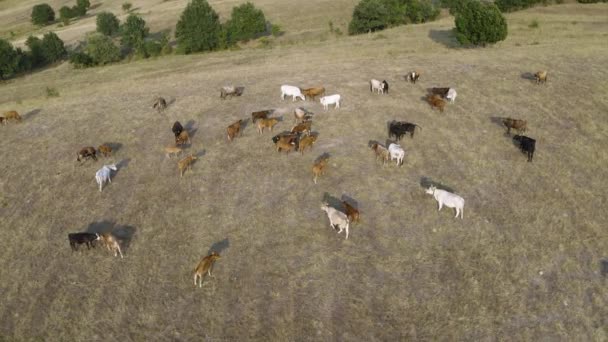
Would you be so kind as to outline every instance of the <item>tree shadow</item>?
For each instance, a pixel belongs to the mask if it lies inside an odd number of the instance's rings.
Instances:
[[[536,79],[534,73],[529,72],[525,72],[520,75],[520,77],[523,79],[532,81],[536,81]]]
[[[460,48],[461,46],[457,40],[454,34],[453,29],[443,30],[437,30],[431,29],[429,32],[429,36],[432,40],[445,46],[449,48]]]
[[[229,239],[225,238],[222,240],[214,243],[209,249],[207,253],[208,256],[211,252],[216,252],[221,255],[225,249],[226,249],[230,246]]]
[[[439,182],[433,180],[427,177],[421,177],[420,182],[421,187],[422,187],[426,189],[430,188],[431,186],[435,186],[436,188],[441,189],[448,191],[452,193],[456,193],[455,189],[449,186],[447,186]]]
[[[41,112],[41,109],[35,109],[31,111],[30,111],[23,115],[22,114],[22,119],[25,120],[29,120],[36,116],[37,115]]]

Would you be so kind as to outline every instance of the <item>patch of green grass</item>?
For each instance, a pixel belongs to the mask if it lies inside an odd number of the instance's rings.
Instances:
[[[46,90],[46,94],[47,98],[57,97],[61,96],[60,95],[57,89],[53,87],[48,87],[47,85]]]
[[[530,28],[537,28],[539,27],[539,23],[538,20],[534,19],[528,26]]]

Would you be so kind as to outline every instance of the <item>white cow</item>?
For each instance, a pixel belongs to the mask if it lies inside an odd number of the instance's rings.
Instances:
[[[300,88],[298,87],[287,85],[282,85],[281,88],[281,99],[284,100],[285,96],[292,96],[292,101],[295,101],[298,97],[302,99],[304,102],[305,98],[302,93]]]
[[[338,93],[333,95],[325,96],[320,98],[320,103],[324,106],[324,110],[328,110],[328,106],[332,104],[335,104],[335,108],[340,108],[340,103],[341,97]]]
[[[397,160],[397,165],[402,166],[405,153],[404,149],[398,144],[392,143],[391,143],[388,148],[389,153],[390,155],[391,161],[395,159]]]
[[[99,185],[99,190],[101,193],[102,189],[103,183],[107,182],[111,183],[111,170],[117,171],[117,168],[115,164],[110,164],[112,165],[105,165],[100,169],[97,171],[95,176],[96,180]]]
[[[446,97],[449,101],[453,103],[454,102],[457,95],[457,93],[455,89],[450,87],[447,93]]]
[[[438,210],[442,210],[441,209],[444,204],[446,207],[455,208],[456,212],[456,219],[460,213],[461,219],[463,219],[464,211],[464,206],[465,202],[463,198],[457,195],[450,192],[444,190],[438,189],[434,186],[432,186],[425,192],[434,196],[437,201],[439,206]]]
[[[335,230],[335,225],[339,226],[338,234],[342,232],[345,228],[346,232],[346,239],[348,239],[349,229],[349,221],[347,216],[345,213],[341,212],[334,208],[329,206],[326,202],[321,207],[322,210],[326,212],[330,221],[330,227]]]
[[[370,82],[370,92],[372,92],[377,91],[379,95],[380,93],[384,94],[385,88],[385,83],[386,81],[383,82],[375,79],[371,79]]]

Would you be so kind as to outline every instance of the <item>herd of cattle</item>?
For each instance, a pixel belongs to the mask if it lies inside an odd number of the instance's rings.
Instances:
[[[312,149],[319,135],[312,132],[312,121],[314,114],[299,106],[294,111],[294,127],[290,130],[271,137],[277,151],[288,153],[294,150],[303,154],[306,148]],[[387,146],[374,142],[370,147],[383,164],[396,160],[397,165],[402,166],[405,152],[399,143],[403,136],[409,134],[413,140],[416,129],[423,130],[420,126],[414,123],[393,120],[389,125],[388,132],[389,139],[396,139]],[[303,89],[299,87],[288,85],[281,85],[281,99],[291,95],[293,101],[310,99],[314,101],[317,96],[324,109],[328,110],[330,105],[340,108],[341,94],[325,95],[325,87],[319,87]],[[332,207],[324,202],[320,209],[326,212],[332,229],[339,229],[338,234],[344,231],[348,240],[350,224],[359,221],[359,210],[344,200],[340,209]],[[123,256],[118,239],[110,233],[97,233],[81,232],[68,234],[69,243],[73,251],[78,250],[78,245],[85,244],[87,248],[94,247],[94,242],[99,241],[116,256]],[[512,129],[518,132],[513,138],[527,158],[528,162],[532,162],[536,140],[521,134],[527,131],[527,120],[505,118],[501,120],[509,135]],[[465,202],[462,196],[431,186],[425,192],[432,195],[438,203],[438,211],[444,206],[455,209],[455,218],[463,219]],[[430,88],[426,99],[432,108],[437,108],[442,113],[447,101],[454,102],[457,95],[455,88]],[[176,121],[171,128],[175,139],[175,144],[165,147],[164,152],[168,158],[182,153],[185,144],[190,143],[190,135],[180,122]],[[271,130],[280,120],[270,117],[275,110],[267,109],[251,113],[251,119],[259,134],[263,134],[265,129]],[[205,272],[209,275],[214,262],[221,257],[215,251],[201,259],[194,271],[194,284],[201,286]],[[77,151],[77,162],[83,162],[90,159],[97,161],[97,155],[110,156],[112,152],[112,147],[104,144],[96,149],[90,145]],[[115,164],[103,165],[94,175],[101,193],[106,182],[111,183],[111,174],[118,169]],[[318,177],[323,175],[328,164],[329,157],[326,152],[312,164],[313,183],[317,184]],[[244,120],[240,119],[227,126],[226,133],[229,143],[241,135]],[[380,94],[389,94],[389,82],[372,79],[369,83],[370,91]],[[225,86],[220,89],[220,99],[225,99],[229,96],[242,96],[245,87]],[[197,158],[191,154],[177,161],[177,167],[181,178]],[[15,111],[7,111],[0,118],[0,124],[6,125],[10,121],[22,122],[22,117]],[[160,112],[167,108],[167,101],[161,97],[156,97],[152,107]],[[415,84],[420,79],[420,72],[413,71],[404,76],[406,80]],[[547,71],[540,71],[534,74],[537,84],[546,83]]]

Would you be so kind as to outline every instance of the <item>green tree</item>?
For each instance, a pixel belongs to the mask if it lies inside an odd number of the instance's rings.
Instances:
[[[64,6],[59,9],[60,19],[64,24],[65,25],[69,24],[70,19],[73,18],[74,14],[71,8],[67,6]]]
[[[257,36],[266,32],[266,20],[263,11],[259,9],[257,9],[252,3],[249,2],[233,8],[230,20],[226,23],[229,44],[235,43],[238,41],[246,41],[254,38]]]
[[[53,63],[64,58],[66,56],[67,52],[65,48],[64,43],[54,32],[49,32],[44,35],[41,42],[42,50],[43,55],[46,63]]]
[[[11,76],[18,71],[18,55],[13,47],[9,42],[5,40],[0,38],[0,79],[5,79]]]
[[[506,20],[496,5],[492,3],[485,3],[475,0],[469,0],[461,9],[457,14],[455,19],[456,29],[456,36],[460,44],[484,46],[487,44],[492,44],[506,39],[508,30]]]
[[[99,65],[103,65],[119,61],[121,56],[120,55],[120,49],[115,45],[110,37],[104,35],[99,33],[96,33],[89,36],[87,40],[86,50],[86,54],[91,58],[94,64]],[[85,57],[79,56],[80,59]]]
[[[69,54],[69,62],[77,69],[90,67],[94,65],[94,62],[92,58],[87,54],[83,52],[74,52]]]
[[[31,67],[38,67],[42,66],[46,64],[46,60],[43,51],[42,41],[38,38],[34,36],[29,36],[25,44],[29,48],[30,52],[30,63]]]
[[[122,46],[132,49],[139,50],[143,48],[145,38],[148,34],[149,30],[146,26],[146,22],[140,17],[134,14],[130,14],[127,18],[125,22],[121,28],[121,42]]]
[[[211,7],[206,0],[192,0],[186,7],[181,16],[176,26],[176,31],[175,35],[177,40],[179,50],[186,54],[195,52],[215,50],[220,45],[219,36],[221,29],[218,15]]]
[[[31,20],[33,24],[39,26],[43,26],[53,22],[55,19],[55,14],[53,10],[50,5],[45,3],[39,4],[34,6],[32,10],[31,16]]]
[[[381,0],[361,0],[356,6],[353,12],[352,20],[349,24],[349,33],[350,35],[365,33],[372,31],[382,30],[389,26],[389,12]]]
[[[120,23],[116,16],[112,13],[108,12],[102,12],[97,15],[96,21],[97,31],[103,34],[108,36],[112,36],[119,32],[119,27]]]

